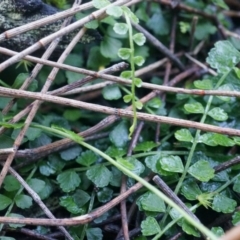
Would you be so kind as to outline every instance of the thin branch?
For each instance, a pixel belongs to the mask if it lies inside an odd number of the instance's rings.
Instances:
[[[46,94],[36,93],[20,90],[11,89],[0,87],[0,96],[21,98],[22,97],[32,99],[36,99],[54,103],[62,105],[85,109],[90,110],[96,112],[101,112],[106,114],[115,115],[121,117],[133,118],[133,112],[128,110],[112,108],[99,105],[64,98],[50,95]],[[212,132],[234,136],[240,136],[240,130],[231,128],[224,128],[207,124],[200,123],[192,121],[174,118],[161,116],[138,112],[136,117],[140,120],[154,122],[159,122],[168,124],[173,125],[186,127],[191,128],[199,129],[203,131],[207,131]]]
[[[103,206],[95,210],[90,213],[80,216],[66,219],[66,218],[62,219],[58,219],[30,218],[24,218],[4,217],[0,217],[0,223],[15,223],[32,225],[36,225],[57,226],[69,226],[80,225],[88,223],[92,221],[111,209],[121,202],[124,198],[125,199],[138,190],[142,187],[142,183],[138,183],[134,185],[134,186],[130,188],[125,192],[109,202]],[[150,178],[145,178],[146,182],[150,180]]]

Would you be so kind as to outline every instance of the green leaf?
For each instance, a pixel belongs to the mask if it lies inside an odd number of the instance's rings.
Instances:
[[[199,232],[198,231],[197,232],[195,228],[184,219],[182,221],[182,230],[187,233],[187,234],[192,235],[196,237],[200,237],[201,236]]]
[[[234,67],[234,71],[238,78],[239,80],[240,78],[240,69],[238,67]]]
[[[134,149],[134,152],[139,152],[137,151],[143,152],[141,151],[145,152],[148,152],[152,150],[154,148],[158,146],[158,144],[152,141],[145,141],[143,142],[142,142],[138,144],[137,145]]]
[[[0,149],[9,148],[11,148],[12,147],[14,143],[14,139],[13,139],[10,137],[5,135],[1,135],[0,138]]]
[[[216,43],[214,48],[210,50],[209,55],[208,53],[207,63],[209,63],[211,67],[217,69],[218,73],[220,73],[222,74],[230,71],[240,60],[240,54],[238,50],[228,41],[219,41]]]
[[[235,143],[235,144],[240,145],[240,137],[233,137],[233,139]]]
[[[97,192],[97,197],[99,202],[105,203],[111,200],[113,196],[113,190],[109,188],[106,187],[101,190]]]
[[[92,2],[94,7],[98,9],[100,9],[107,6],[111,4],[111,2],[107,0],[93,0]]]
[[[213,3],[218,6],[226,10],[229,10],[229,8],[227,4],[222,0],[212,0]]]
[[[144,172],[145,168],[145,166],[139,161],[133,157],[128,157],[128,159],[129,163],[133,165],[134,167],[134,168],[130,170],[137,175],[139,175]]]
[[[110,185],[115,187],[119,187],[121,186],[121,182],[122,172],[115,167],[111,167],[112,174],[114,177],[113,176],[110,182]]]
[[[106,35],[107,36],[104,36],[102,41],[101,42],[100,47],[100,51],[102,55],[106,58],[117,58],[117,53],[118,51],[121,47],[122,46],[122,42],[119,40],[112,37],[110,37]]]
[[[142,85],[142,80],[139,78],[133,78],[134,85],[137,87],[141,87]]]
[[[81,113],[80,110],[76,109],[68,109],[66,110],[65,110],[63,115],[65,119],[69,120],[70,121],[76,121],[81,117]]]
[[[122,156],[126,155],[126,149],[122,148],[118,148],[114,146],[110,146],[105,152],[106,154],[113,158],[116,157],[124,157]]]
[[[145,60],[142,56],[135,56],[133,60],[134,60],[134,63],[138,66],[142,66],[144,64]]]
[[[140,101],[135,101],[135,105],[138,110],[141,110],[143,107],[143,103]]]
[[[216,107],[212,109],[207,113],[210,116],[214,119],[218,121],[224,121],[228,119],[228,115],[222,108]]]
[[[85,24],[84,23],[84,27],[88,28],[89,29],[97,29],[99,27],[99,23],[98,20],[93,20],[89,22]]]
[[[240,193],[240,177],[238,177],[234,182],[233,189],[235,192]]]
[[[146,157],[145,162],[146,166],[153,171],[153,172],[158,173],[157,165],[157,161],[158,163],[161,156],[159,152],[158,154]]]
[[[58,155],[51,155],[51,156],[48,161],[41,164],[39,169],[42,175],[48,176],[62,170],[63,168],[66,164],[66,162],[61,159]]]
[[[9,176],[6,176],[3,183],[4,185],[4,189],[9,192],[18,190],[19,188],[20,190],[21,185],[16,178],[11,175],[7,175]],[[1,203],[0,205],[1,207]]]
[[[196,29],[194,33],[194,37],[198,40],[200,41],[205,39],[209,38],[209,35],[216,33],[217,29],[212,23],[208,21],[206,22],[202,22],[198,21],[201,22],[197,24]]]
[[[30,179],[28,182],[27,182],[32,189],[37,193],[41,192],[45,187],[45,182],[43,180],[35,178]]]
[[[29,74],[27,73],[20,73],[16,78],[12,86],[12,88],[17,89],[19,89],[23,84],[29,76]],[[33,81],[27,89],[29,91],[36,91],[36,90],[38,86],[38,81],[34,79]]]
[[[87,67],[91,69],[99,69],[104,66],[104,67],[110,64],[110,59],[105,57],[101,54],[100,47],[98,46],[93,46],[95,47],[91,47],[89,50],[87,62]],[[96,61],[96,56],[98,56],[98,61]],[[116,53],[115,54],[116,56]]]
[[[215,90],[224,91],[234,91],[234,89],[232,85],[230,84],[226,84],[222,85]],[[219,99],[220,99],[225,102],[229,102],[231,99],[231,97],[225,96],[215,96]]]
[[[181,129],[177,131],[176,130],[175,135],[174,133],[176,139],[180,141],[188,142],[192,142],[193,140],[193,139],[192,135],[188,129]]]
[[[125,103],[128,103],[132,101],[132,96],[133,98],[132,94],[127,94],[129,95],[124,95],[123,99]]]
[[[154,235],[160,232],[161,230],[158,223],[157,222],[155,218],[151,217],[147,217],[144,221],[141,222],[141,230],[143,235],[145,236],[149,236]]]
[[[196,200],[198,195],[202,194],[202,192],[197,184],[195,180],[188,180],[186,181],[185,181],[181,188],[181,194],[183,194],[186,199],[191,200]]]
[[[120,35],[124,35],[128,32],[129,28],[127,24],[125,23],[115,23],[113,29],[116,33]]]
[[[214,170],[210,165],[208,161],[202,160],[200,160],[194,164],[188,169],[188,173],[190,174],[197,179],[203,182],[207,182],[214,177]]]
[[[163,170],[171,172],[178,172],[182,173],[184,169],[184,168],[181,158],[178,156],[168,155],[170,156],[165,156],[160,158],[160,163]]]
[[[201,103],[195,102],[194,103],[186,104],[185,103],[184,108],[187,112],[192,113],[204,113],[204,108]]]
[[[79,176],[76,172],[72,170],[73,171],[66,171],[61,173],[57,176],[57,180],[60,185],[60,188],[65,192],[69,192],[73,191],[80,185],[81,181],[80,177]]]
[[[148,22],[147,23],[148,28],[153,31],[155,35],[168,35],[170,31],[170,25],[168,19],[166,19],[165,15],[159,8],[152,16]]]
[[[130,170],[133,170],[134,168],[134,164],[131,163],[127,160],[120,157],[116,157],[116,161],[126,168]]]
[[[166,207],[164,201],[160,199],[155,194],[150,192],[146,192],[146,193],[139,197],[137,201],[137,203],[140,208],[140,210],[143,210],[153,212],[164,212],[166,211]]]
[[[128,141],[129,141],[128,136],[128,129],[127,124],[123,121],[122,121],[115,127],[114,128],[111,132],[109,136],[110,140],[116,147],[121,148],[125,147]]]
[[[211,230],[217,237],[220,237],[224,235],[224,230],[220,227],[212,227]]]
[[[231,199],[226,196],[222,194],[219,194],[214,197],[212,205],[212,209],[216,211],[217,212],[228,213],[232,213],[235,209],[237,205],[237,202],[235,200]]]
[[[22,209],[26,209],[31,207],[32,205],[32,198],[27,195],[23,194],[20,194],[16,196],[14,200],[17,206]]]
[[[121,92],[119,88],[116,84],[112,84],[114,85],[109,85],[103,88],[103,91],[102,91],[104,99],[109,100],[117,100],[121,98],[122,96]]]
[[[83,210],[77,206],[77,205],[74,201],[72,196],[64,196],[60,198],[60,206],[65,207],[70,213],[77,214],[82,213]]]
[[[123,12],[121,7],[112,5],[108,7],[106,11],[107,14],[114,17],[118,18],[122,16]]]
[[[9,206],[12,202],[13,201],[9,198],[1,194],[0,195],[0,210],[3,210]]]
[[[123,71],[120,76],[121,77],[127,79],[132,79],[132,72],[130,71]]]
[[[136,24],[140,23],[139,22],[139,19],[137,17],[128,7],[124,6],[122,6],[122,10],[123,10],[126,15],[127,13],[127,15],[132,22]]]
[[[10,217],[19,218],[24,218],[24,216],[19,214],[13,213],[11,213],[6,216]],[[26,225],[24,224],[9,224],[9,227],[14,228],[20,228]]]
[[[212,146],[217,146],[218,144],[216,140],[215,138],[214,140],[214,135],[211,133],[208,133],[201,135],[198,140],[198,142],[201,142],[207,145]]]
[[[42,132],[42,130],[30,127],[29,127],[25,135],[29,141],[32,141],[39,137],[40,137],[40,136]]]
[[[94,152],[90,150],[87,150],[83,152],[82,151],[81,156],[79,156],[76,160],[76,162],[84,166],[88,167],[97,161],[98,157]]]
[[[179,24],[180,29],[181,33],[183,33],[184,34],[188,32],[191,28],[190,24],[187,22],[180,21]]]
[[[129,48],[120,48],[118,51],[118,56],[124,60],[126,60],[130,58],[132,50]]]
[[[154,98],[149,101],[148,100],[147,106],[154,109],[158,109],[162,106],[162,102],[160,98],[158,97],[156,97]]]
[[[100,164],[95,164],[97,165],[91,166],[89,170],[87,170],[86,174],[89,180],[90,180],[98,187],[104,187],[108,186],[109,182],[111,181],[112,175],[112,174],[104,165]]]
[[[83,149],[79,146],[75,146],[71,147],[67,149],[60,152],[60,155],[63,160],[68,161],[73,160],[79,156],[82,150]]]
[[[199,142],[202,142],[207,145],[212,146],[218,146],[216,145],[226,146],[226,147],[235,145],[235,142],[227,136],[221,134],[213,133],[208,133],[201,135],[199,138]]]
[[[206,79],[202,80],[197,80],[193,82],[194,86],[199,89],[207,90],[211,90],[213,89],[212,80]]]
[[[45,187],[38,193],[41,199],[43,200],[48,198],[53,191],[54,189],[53,184],[47,179],[45,179]]]
[[[139,46],[141,46],[146,42],[146,38],[143,33],[137,33],[133,35],[133,39],[135,43]]]
[[[240,224],[240,212],[238,211],[234,212],[234,214],[232,216],[232,222],[234,226],[236,226]]]
[[[82,207],[91,199],[90,195],[86,192],[80,189],[78,189],[73,195],[74,202],[76,203],[79,208]]]
[[[2,236],[1,235],[0,240],[16,240],[16,239],[12,237]]]
[[[103,238],[102,230],[99,228],[88,228],[86,231],[87,240],[102,240]]]

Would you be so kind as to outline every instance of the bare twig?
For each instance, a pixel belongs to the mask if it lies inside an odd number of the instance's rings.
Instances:
[[[35,93],[30,92],[21,90],[10,89],[2,87],[0,87],[0,96],[16,97],[18,98],[22,97],[32,99],[44,100],[45,101],[55,103],[62,105],[71,106],[77,108],[81,108],[103,113],[108,114],[115,115],[119,117],[123,117],[132,118],[133,116],[133,112],[128,110],[112,108],[98,105],[96,104],[87,103],[70,99],[66,99],[61,97],[53,96],[47,94]],[[240,136],[240,130],[236,129],[219,127],[207,124],[200,123],[192,121],[161,116],[154,115],[143,113],[138,112],[136,117],[140,120],[155,122],[160,122],[178,126],[182,126],[186,127],[199,129],[203,131],[207,131],[230,135],[235,136]]]

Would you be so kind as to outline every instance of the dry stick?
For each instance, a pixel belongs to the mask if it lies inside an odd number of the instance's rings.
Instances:
[[[65,64],[56,63],[48,60],[42,60],[42,59],[30,56],[26,56],[28,57],[24,57],[24,59],[39,63],[40,63],[53,67],[61,68],[62,69],[71,71],[88,75],[92,76],[96,78],[100,78],[115,82],[121,84],[131,85],[131,81],[126,79],[101,73],[88,70],[70,66]],[[187,94],[204,96],[205,95],[225,96],[234,97],[240,97],[240,92],[234,91],[229,91],[209,90],[187,89],[173,87],[167,86],[163,86],[149,83],[145,83],[143,82],[141,87],[149,89],[169,92]],[[9,56],[10,55],[14,55],[16,52],[0,47],[0,52],[7,52]],[[213,75],[216,75],[217,73],[211,69],[207,68],[205,65],[201,64],[201,68],[202,67],[206,70]],[[186,54],[186,56],[192,59],[195,59],[190,56],[191,55]],[[192,69],[193,72],[197,70],[198,69]],[[164,57],[164,62],[166,61]]]
[[[63,94],[53,94],[56,95],[63,96],[70,95],[78,93],[83,93],[87,92],[101,89],[109,85],[113,84],[115,83],[108,81],[104,81],[106,82],[99,83],[89,86],[78,88],[75,89],[67,92]],[[167,58],[163,58],[165,59],[160,60],[149,65],[140,69],[135,72],[135,76],[139,76],[153,71],[155,69],[161,66],[169,60]]]
[[[240,16],[240,12],[238,11],[230,10],[226,10],[222,12],[223,14],[227,16],[232,18],[233,17],[238,17],[239,18]]]
[[[89,21],[98,19],[102,17],[105,15],[105,11],[109,6],[108,4],[108,6],[94,12],[78,21],[75,22],[46,37],[43,38],[36,43],[19,53],[0,64],[0,72],[1,72],[8,67],[13,64],[17,62],[27,55],[41,48],[46,46],[52,41],[56,38],[61,37],[66,34],[67,34],[76,29],[81,27]],[[128,2],[130,0],[119,0],[115,2],[111,5],[122,5]]]
[[[117,239],[122,233],[123,231],[123,235],[125,240],[129,240],[130,239],[129,234],[128,224],[129,222],[127,214],[126,204],[126,200],[123,200],[120,204],[121,212],[121,216],[122,228],[119,232],[116,238]],[[129,145],[127,155],[129,158],[132,154],[132,152],[137,143],[138,140],[142,129],[144,125],[144,123],[142,120],[138,125],[134,132],[133,136]],[[121,188],[121,194],[125,192],[127,189],[127,177],[126,175],[122,175]]]
[[[235,165],[240,164],[240,156],[238,156],[226,162],[220,164],[215,167],[214,166],[215,173],[222,171],[226,169]]]
[[[56,95],[64,95],[64,93],[68,93],[77,88],[82,86],[87,83],[97,78],[92,76],[91,76],[87,76],[70,84],[60,88],[53,91],[49,92],[49,94]],[[107,74],[111,74],[116,72],[121,71],[125,69],[130,65],[124,62],[120,62],[120,63],[114,65],[99,72],[100,73]]]
[[[47,94],[35,93],[30,92],[21,90],[9,89],[0,86],[0,96],[21,98],[22,97],[32,99],[36,99],[68,106],[90,110],[107,114],[115,115],[121,117],[125,117],[130,118],[134,117],[132,111],[121,109],[112,108],[98,105],[96,104],[87,103],[70,99],[66,99],[61,97],[51,96]],[[153,115],[145,113],[138,112],[137,115],[138,119],[141,120],[153,122],[160,122],[180,126],[199,129],[203,131],[208,131],[236,136],[240,136],[240,130],[236,129],[219,127],[207,124],[200,123],[192,121],[179,119],[168,117]]]
[[[171,199],[179,206],[183,209],[194,219],[199,222],[200,222],[199,220],[188,208],[178,197],[168,186],[159,176],[155,175],[153,178],[153,180],[163,193]]]
[[[156,38],[145,29],[139,25],[134,23],[132,23],[133,27],[139,31],[144,34],[148,41],[156,47],[156,49],[163,53],[166,56],[170,59],[171,59],[174,64],[176,64],[176,65],[180,70],[184,70],[185,68],[184,66],[177,56],[175,55],[164,45]]]
[[[190,34],[189,48],[189,52],[191,52],[193,47],[194,40],[194,36],[196,29],[196,28],[198,21],[198,17],[196,16],[194,16],[192,20]]]
[[[193,62],[202,68],[210,73],[214,76],[217,76],[218,75],[217,72],[216,72],[213,70],[209,68],[201,62],[191,56],[187,53],[185,53],[185,56]]]
[[[134,185],[134,186],[130,188],[125,192],[109,202],[103,206],[95,210],[90,213],[77,217],[65,219],[49,219],[37,218],[39,219],[33,218],[22,218],[4,217],[0,217],[0,223],[19,223],[32,225],[36,225],[57,226],[70,226],[84,224],[89,223],[120,203],[123,199],[125,199],[129,196],[134,193],[142,187],[142,183],[138,183]],[[151,178],[143,178],[147,181]]]

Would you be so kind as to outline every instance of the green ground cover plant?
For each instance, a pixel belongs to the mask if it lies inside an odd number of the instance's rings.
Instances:
[[[0,175],[0,228],[2,240],[23,239],[72,239],[76,240],[127,239],[141,240],[154,239],[234,239],[225,233],[239,224],[239,195],[240,189],[239,156],[240,134],[239,124],[240,68],[240,44],[238,30],[240,4],[222,0],[208,1],[171,1],[159,0],[153,1],[96,0],[88,1],[51,1],[46,2],[63,10],[72,8],[76,13],[74,19],[65,23],[67,27],[62,34],[76,24],[83,28],[79,32],[59,59],[39,56],[29,52],[21,56],[15,52],[15,56],[0,61],[0,156],[2,169]],[[86,45],[78,41],[85,32],[97,38]],[[59,38],[52,44],[45,37],[46,49],[58,43]],[[1,47],[3,36],[0,32],[0,53],[7,54],[5,49]],[[36,56],[23,59],[26,54]]]

